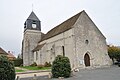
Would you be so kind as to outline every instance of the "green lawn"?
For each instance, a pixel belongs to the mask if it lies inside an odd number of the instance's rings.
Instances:
[[[24,70],[15,69],[15,72],[24,72]]]
[[[46,70],[51,69],[51,67],[47,67],[39,68],[36,66],[35,67],[29,66],[24,66],[19,68],[24,68],[30,70]]]

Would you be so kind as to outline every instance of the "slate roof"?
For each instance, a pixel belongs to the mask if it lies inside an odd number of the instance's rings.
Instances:
[[[33,11],[32,11],[28,18],[27,19],[33,20],[40,21]]]
[[[7,54],[0,46],[0,54],[4,54],[7,55]]]
[[[38,46],[34,48],[33,51],[33,52],[36,51],[40,50],[45,44],[46,43],[44,43],[40,45],[36,45]]]
[[[10,58],[15,58],[15,57],[12,53],[8,53],[7,57]]]
[[[38,42],[40,42],[44,40],[48,39],[59,34],[64,32],[72,28],[72,27],[75,23],[77,19],[78,19],[80,15],[83,11],[79,13],[70,18],[59,25],[55,27],[48,32],[47,31],[47,35],[46,33],[45,36],[41,39],[42,40]]]

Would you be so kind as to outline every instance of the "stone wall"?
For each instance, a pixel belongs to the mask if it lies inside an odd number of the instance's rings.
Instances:
[[[24,37],[23,40],[24,38],[23,43],[23,65],[26,66],[27,66],[33,63],[34,59],[34,55],[32,51],[37,45],[38,42],[41,38],[41,32],[36,30],[26,30],[24,33]]]
[[[110,64],[109,62],[110,60],[108,56],[107,50],[106,39],[103,35],[99,30],[95,24],[93,22],[84,11],[80,16],[79,18],[74,26],[74,30],[75,38],[74,36],[75,46],[74,44],[76,54],[77,56],[78,65],[76,66],[81,67],[85,67],[84,60],[84,56],[87,52],[89,54],[90,58],[90,65],[93,66],[109,65]]]
[[[45,43],[46,43],[41,49],[39,52],[40,55],[42,52],[42,64],[44,64],[46,62],[51,62],[52,64],[52,62],[55,58],[57,55],[63,55],[63,47],[61,46],[64,46],[64,50],[65,56],[69,57],[71,64],[72,67],[74,64],[74,59],[73,44],[74,44],[73,41],[74,43],[73,38],[73,30],[71,29],[67,31],[51,38],[46,40],[39,43],[39,45]],[[41,64],[40,62],[39,64]],[[38,61],[37,62],[38,64]]]

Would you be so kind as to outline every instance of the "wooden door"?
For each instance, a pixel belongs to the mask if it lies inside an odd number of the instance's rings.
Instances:
[[[89,66],[90,66],[90,58],[88,54],[86,53],[84,57],[84,62],[86,67]]]

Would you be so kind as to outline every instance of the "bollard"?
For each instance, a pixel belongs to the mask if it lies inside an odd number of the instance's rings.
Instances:
[[[34,74],[33,80],[37,80],[37,76],[38,75]]]
[[[79,69],[77,68],[73,70],[76,72],[79,72]]]
[[[52,78],[52,74],[50,72],[48,75],[48,78]]]
[[[17,76],[16,80],[20,80],[19,76]]]
[[[64,77],[60,77],[57,79],[62,80],[64,79]]]
[[[74,71],[71,71],[71,75],[69,76],[74,76]]]

